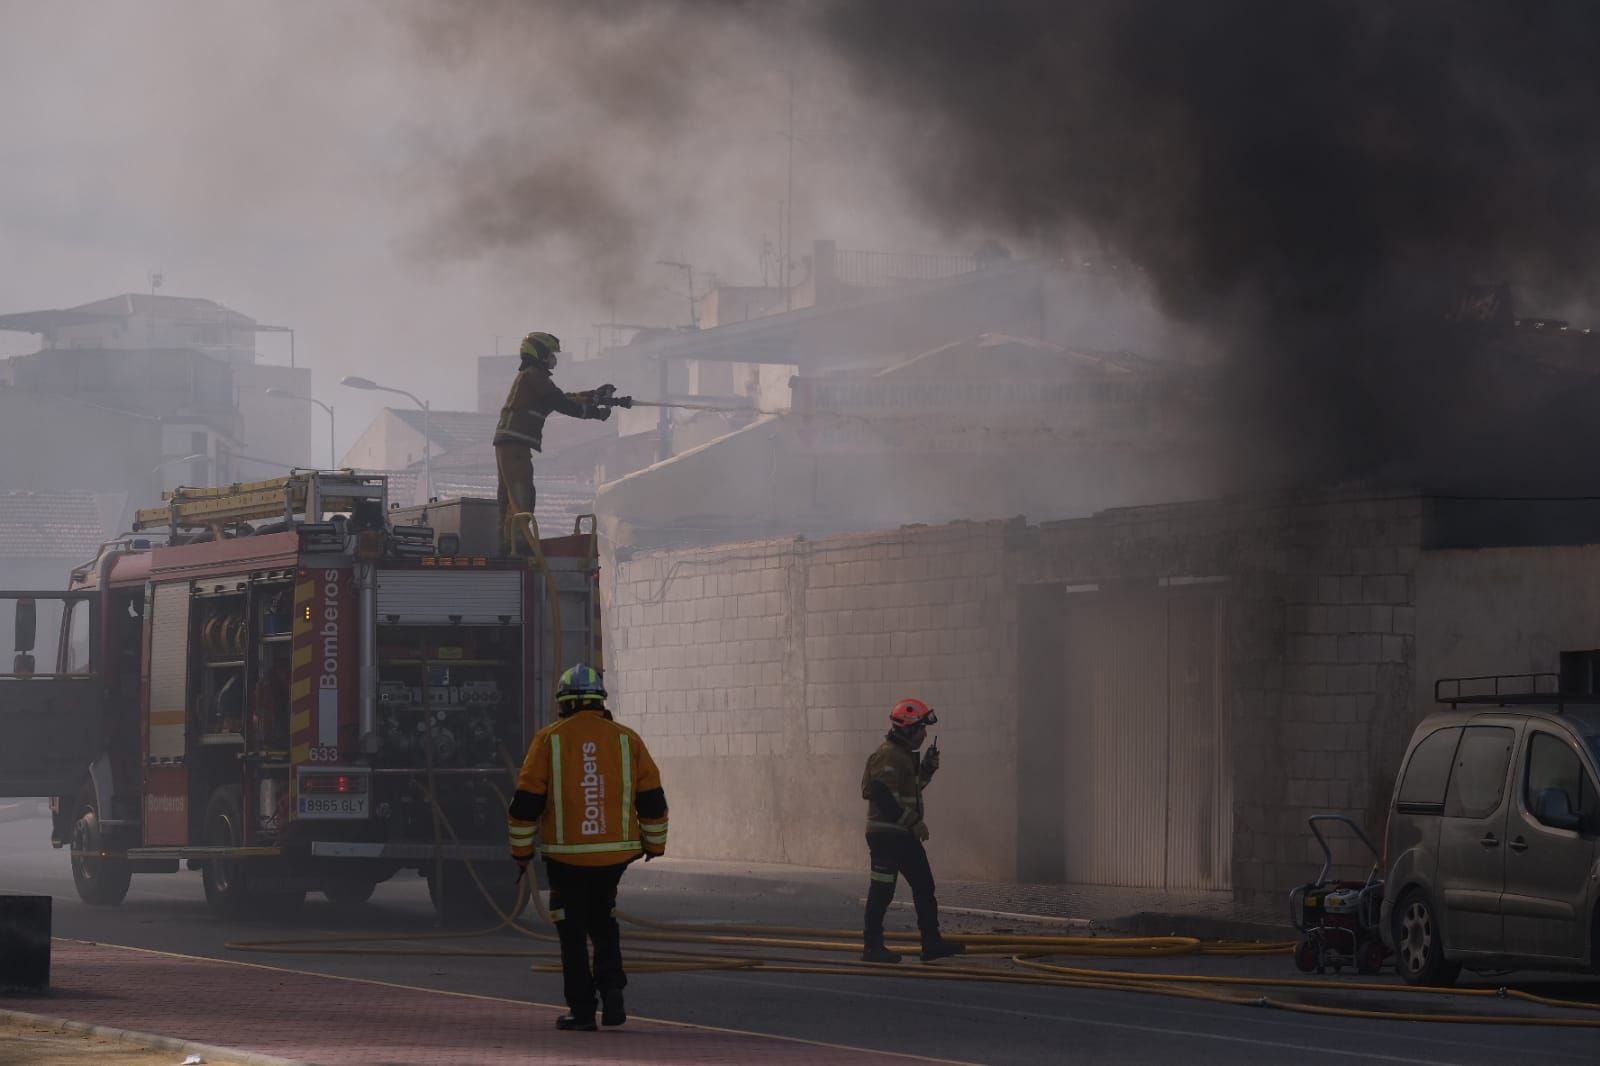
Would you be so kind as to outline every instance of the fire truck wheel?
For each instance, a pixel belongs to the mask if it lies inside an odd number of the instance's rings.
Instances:
[[[374,893],[377,883],[369,879],[353,878],[346,877],[328,880],[320,889],[327,900],[334,905],[342,907],[354,907],[368,902]]]
[[[213,857],[203,865],[203,884],[207,903],[216,914],[231,918],[242,917],[248,912],[249,904],[245,870],[239,861]],[[238,847],[243,843],[242,794],[239,785],[223,785],[213,791],[206,806],[202,839],[206,846]]]
[[[292,917],[302,909],[306,901],[307,893],[305,889],[297,889],[275,890],[271,892],[258,891],[252,888],[249,897],[254,909],[253,916],[270,919],[280,920]]]
[[[515,873],[500,867],[510,867],[509,863],[480,862],[474,864],[478,877],[494,899],[492,906],[468,872],[464,862],[448,862],[444,864],[444,892],[441,900],[432,867],[425,868],[430,900],[439,916],[448,923],[480,923],[501,921],[499,912],[515,917],[520,916],[520,910],[514,914],[511,909],[520,899],[525,909],[528,900],[515,880]]]
[[[122,903],[129,889],[132,875],[131,864],[125,860],[94,857],[106,844],[100,826],[93,783],[85,779],[76,797],[77,818],[72,832],[71,845],[73,853],[71,868],[76,891],[83,902],[98,906],[112,906]]]

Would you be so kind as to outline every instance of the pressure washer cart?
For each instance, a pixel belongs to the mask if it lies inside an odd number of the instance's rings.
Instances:
[[[1345,815],[1320,814],[1309,817],[1308,824],[1323,852],[1324,862],[1316,880],[1290,890],[1289,899],[1292,924],[1303,935],[1295,951],[1295,965],[1303,972],[1326,973],[1330,966],[1336,973],[1346,966],[1353,966],[1362,974],[1378,973],[1389,954],[1380,935],[1379,919],[1384,885],[1379,876],[1380,853],[1355,822]],[[1329,843],[1323,832],[1321,823],[1339,823],[1346,827],[1372,853],[1373,864],[1365,881],[1328,879],[1334,863]]]

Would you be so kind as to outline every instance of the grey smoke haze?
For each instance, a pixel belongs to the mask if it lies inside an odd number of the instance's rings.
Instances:
[[[1595,75],[1590,53],[1600,15],[1591,5],[1166,3],[1152,2],[687,3],[335,2],[99,5],[11,0],[0,5],[0,59],[10,106],[0,113],[0,218],[11,254],[0,274],[5,310],[63,305],[143,286],[149,269],[163,267],[170,292],[206,295],[297,330],[323,396],[340,402],[346,442],[383,401],[331,387],[344,372],[375,376],[429,395],[438,406],[471,406],[471,360],[537,323],[582,339],[606,316],[682,322],[682,277],[653,261],[682,258],[729,281],[759,281],[761,240],[775,241],[785,175],[789,74],[796,85],[796,252],[818,236],[881,249],[970,250],[985,235],[1135,264],[1171,313],[1201,326],[1236,362],[1241,421],[1294,447],[1293,464],[1336,473],[1407,452],[1433,429],[1414,412],[1452,378],[1431,361],[1456,357],[1432,332],[1447,286],[1463,278],[1512,279],[1524,310],[1587,300],[1596,227]]]
[[[295,326],[301,359],[315,366],[318,396],[339,404],[342,444],[367,423],[384,398],[334,387],[341,374],[362,374],[429,396],[437,407],[472,407],[472,360],[538,326],[562,333],[577,352],[608,317],[673,326],[687,322],[682,273],[655,265],[655,259],[685,260],[732,283],[760,282],[763,239],[774,244],[785,186],[788,69],[795,68],[795,259],[815,236],[847,236],[859,246],[937,251],[852,118],[845,79],[810,47],[791,46],[719,5],[438,4],[421,0],[282,3],[236,0],[200,5],[163,0],[127,5],[0,0],[0,66],[9,106],[0,111],[0,221],[10,254],[0,272],[0,310],[60,307],[146,287],[150,270],[164,270],[167,294],[208,296],[267,321]],[[32,350],[32,337],[0,335],[0,355]],[[262,348],[273,361],[287,360],[282,339],[264,338]]]

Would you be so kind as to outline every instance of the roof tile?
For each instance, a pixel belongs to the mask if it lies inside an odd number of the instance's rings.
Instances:
[[[117,530],[107,528],[107,517],[121,513],[121,497],[87,492],[13,492],[0,493],[0,557],[83,560],[93,556],[101,544],[115,536]]]

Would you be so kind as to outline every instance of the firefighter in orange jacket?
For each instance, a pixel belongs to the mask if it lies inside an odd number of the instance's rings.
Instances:
[[[501,411],[492,442],[497,464],[499,513],[503,555],[524,552],[526,548],[510,525],[515,513],[533,513],[536,499],[531,452],[542,449],[542,432],[548,415],[556,411],[574,418],[604,420],[610,418],[610,406],[601,401],[616,390],[609,385],[587,392],[565,393],[552,380],[561,341],[550,333],[532,332],[522,341],[520,367]]]
[[[886,947],[883,922],[900,876],[904,876],[911,889],[921,938],[921,959],[926,962],[963,953],[966,945],[944,939],[940,933],[934,881],[923,843],[930,835],[923,819],[922,792],[940,765],[937,746],[919,757],[918,750],[927,736],[927,727],[937,722],[935,712],[921,700],[907,699],[897,703],[890,713],[891,727],[885,740],[867,761],[860,791],[868,803],[866,839],[870,850],[871,874],[865,909],[863,962],[900,963],[901,956]]]
[[[558,928],[568,1013],[556,1022],[559,1029],[595,1031],[596,991],[602,1004],[601,1022],[610,1027],[626,1022],[623,995],[626,979],[622,964],[618,926],[613,914],[620,878],[630,861],[664,855],[668,825],[668,810],[657,767],[638,733],[612,720],[599,672],[580,664],[562,674],[557,695],[560,718],[535,736],[522,767],[508,815],[511,854],[523,873],[534,854],[534,833],[540,832],[550,888],[550,912]],[[588,951],[591,940],[595,951],[592,973]]]

